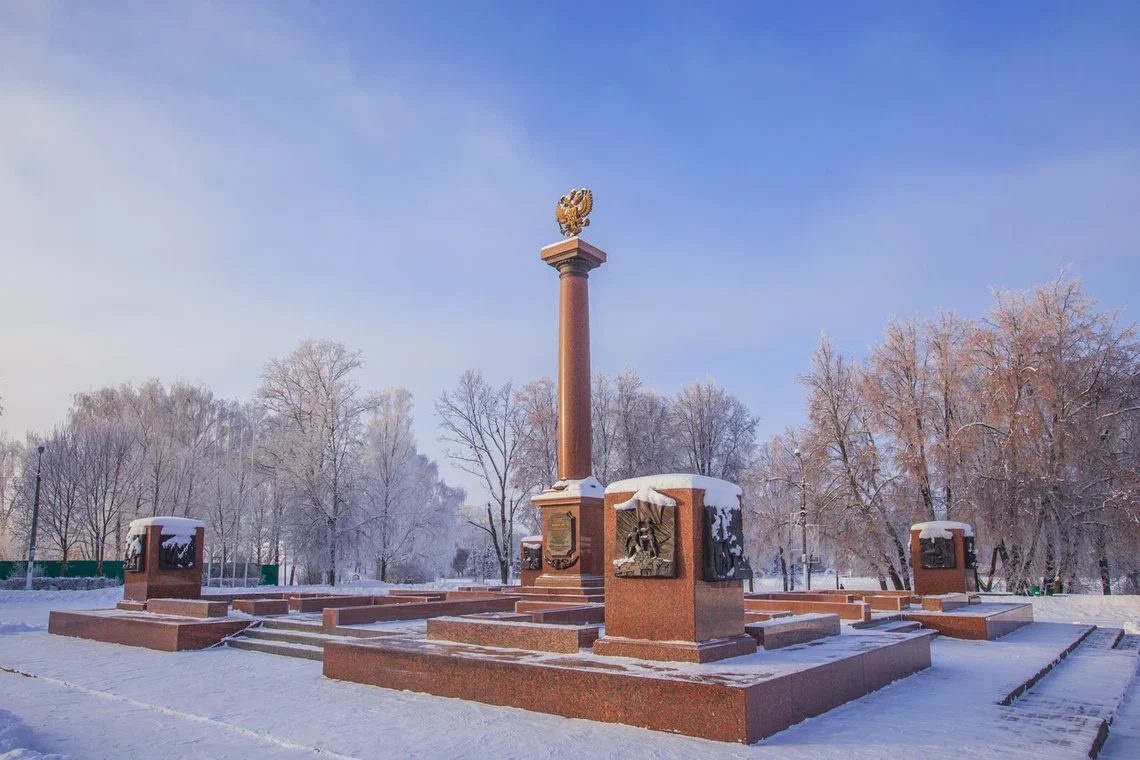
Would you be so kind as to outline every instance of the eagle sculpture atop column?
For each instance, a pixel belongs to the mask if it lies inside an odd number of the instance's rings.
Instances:
[[[570,237],[578,235],[584,227],[589,226],[590,222],[587,217],[592,210],[593,202],[593,194],[589,189],[583,188],[581,189],[574,189],[569,193],[561,197],[556,207],[556,219],[563,235]]]

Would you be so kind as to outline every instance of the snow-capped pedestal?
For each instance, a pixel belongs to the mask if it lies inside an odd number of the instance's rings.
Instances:
[[[532,499],[537,506],[545,502],[571,497],[586,497],[600,499],[604,498],[605,490],[602,485],[593,475],[583,479],[563,479],[555,482],[550,488],[546,489]]]
[[[659,660],[709,662],[756,651],[756,642],[745,633],[742,579],[751,573],[744,558],[739,487],[727,481],[689,474],[665,474],[618,481],[606,489],[604,517],[606,590],[605,633],[593,646],[596,654]]]
[[[129,523],[124,561],[124,600],[141,601],[156,598],[179,599],[200,599],[205,524],[197,520],[168,516],[156,516],[137,519]]]
[[[541,580],[536,579],[535,584],[556,587],[590,586],[597,588],[596,600],[600,601],[602,578],[602,507],[605,490],[600,482],[593,476],[579,479],[561,479],[531,500],[542,510],[543,540],[541,549],[543,559]]]
[[[543,567],[542,553],[543,539],[542,535],[535,535],[522,538],[520,542],[520,582],[522,586],[532,586],[541,574]]]
[[[974,536],[971,526],[963,522],[951,521],[929,521],[911,525],[911,562],[914,579],[913,589],[917,595],[937,595],[951,593],[966,593],[976,590]]]
[[[950,521],[930,521],[915,524],[911,526],[911,531],[919,530],[921,539],[942,538],[952,538],[952,530],[961,530],[964,536],[973,536],[973,531],[970,525],[962,522]]]
[[[169,536],[194,536],[198,528],[205,529],[205,523],[194,519],[164,516],[151,517],[135,519],[130,522],[128,528],[128,536],[144,535],[148,526],[156,526],[162,528],[162,534]]]

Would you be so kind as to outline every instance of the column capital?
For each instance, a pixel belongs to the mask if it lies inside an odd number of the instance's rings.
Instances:
[[[558,270],[563,274],[586,276],[589,271],[600,266],[607,261],[606,252],[580,239],[577,235],[562,241],[543,247],[540,253],[542,260]]]

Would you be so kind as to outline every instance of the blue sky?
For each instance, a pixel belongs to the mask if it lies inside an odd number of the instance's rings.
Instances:
[[[794,381],[823,330],[846,352],[863,353],[891,314],[929,316],[940,306],[976,317],[990,301],[989,288],[1025,288],[1069,268],[1106,307],[1128,307],[1140,281],[1140,5],[1133,3],[540,3],[536,2],[306,3],[2,3],[0,29],[0,428],[18,436],[61,420],[73,391],[150,377],[200,379],[225,396],[249,396],[263,364],[305,337],[331,337],[365,350],[367,386],[406,385],[416,395],[421,446],[438,457],[432,402],[467,366],[480,366],[493,381],[525,380],[555,372],[556,275],[538,260],[538,249],[557,239],[554,201],[571,187],[591,186],[597,203],[586,239],[608,251],[611,261],[591,278],[595,370],[634,368],[665,393],[709,374],[746,400],[761,417],[765,435],[803,419],[803,392]]]

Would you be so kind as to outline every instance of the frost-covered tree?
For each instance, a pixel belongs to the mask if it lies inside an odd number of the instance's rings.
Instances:
[[[362,481],[362,522],[366,549],[374,558],[376,578],[383,581],[393,580],[393,572],[399,573],[402,581],[422,579],[443,571],[450,560],[452,535],[456,510],[462,500],[462,492],[447,486],[439,477],[436,464],[418,452],[413,429],[413,397],[405,388],[394,388],[379,393],[376,409],[369,423]]]
[[[487,500],[484,509],[468,516],[470,523],[488,534],[498,563],[501,583],[509,582],[513,564],[515,524],[518,512],[528,494],[516,485],[515,474],[520,465],[528,435],[526,414],[509,382],[497,388],[489,384],[478,370],[467,370],[460,378],[455,388],[442,394],[435,407],[440,420],[441,440],[448,444],[447,454],[455,466],[480,480]]]
[[[754,450],[758,418],[752,414],[744,403],[709,378],[704,383],[697,382],[680,389],[670,408],[671,427],[680,462],[687,471],[736,482],[740,479],[749,463]]]
[[[264,369],[258,397],[269,413],[267,422],[270,432],[265,456],[296,509],[293,521],[294,530],[311,541],[319,536],[323,545],[328,583],[335,584],[342,539],[358,535],[357,495],[358,479],[365,443],[365,421],[376,406],[376,397],[363,392],[352,376],[362,366],[361,352],[348,350],[344,344],[325,340],[305,340],[284,358],[271,360]]]

